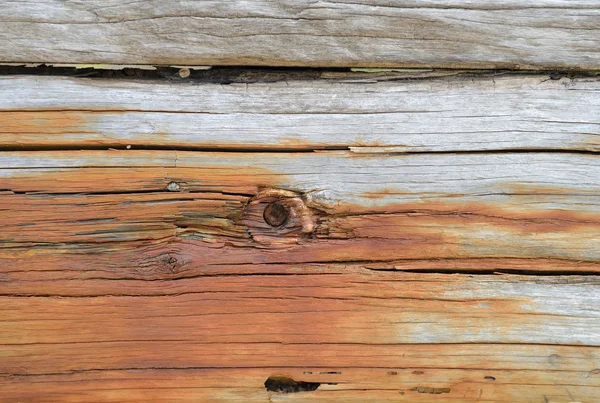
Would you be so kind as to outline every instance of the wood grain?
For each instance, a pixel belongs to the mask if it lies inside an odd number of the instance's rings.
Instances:
[[[487,371],[442,371],[402,369],[391,371],[386,369],[362,370],[345,369],[341,376],[316,376],[304,375],[302,370],[284,369],[285,373],[304,379],[314,378],[328,381],[332,384],[322,384],[317,391],[291,394],[266,393],[260,385],[265,373],[282,373],[280,368],[266,368],[266,370],[222,370],[208,369],[133,371],[107,371],[80,374],[13,378],[3,391],[8,398],[49,402],[105,401],[114,402],[149,400],[161,401],[260,402],[346,402],[361,403],[366,401],[379,402],[446,402],[459,403],[472,401],[483,402],[545,402],[572,402],[570,395],[582,402],[594,402],[598,387],[572,383],[572,378],[564,372],[557,373],[546,380],[541,380],[538,371],[498,371],[496,380],[485,379]],[[440,385],[439,390],[451,390],[437,394],[427,393],[422,379],[432,379],[429,384]],[[380,380],[379,384],[365,385],[364,377]],[[151,386],[142,389],[139,384]],[[442,385],[452,385],[448,389]]]
[[[0,77],[0,137],[0,402],[152,401],[237,402],[577,402],[594,403],[600,394],[600,195],[599,133],[600,79],[535,75],[458,75],[407,80],[378,75],[335,75],[330,78],[231,84],[195,81],[115,80],[26,76]],[[267,378],[285,376],[297,382],[319,383],[317,390],[286,393],[266,390]]]
[[[391,2],[379,0],[309,1],[281,1],[257,0],[244,2],[202,1],[167,2],[148,0],[125,3],[116,0],[75,2],[52,1],[35,1],[1,2],[0,7],[0,54],[5,62],[221,65],[407,67],[559,69],[596,69],[600,67],[599,39],[600,23],[600,3],[595,0],[544,0],[531,4],[522,0],[466,1],[427,0],[423,1],[406,0]]]
[[[600,151],[600,119],[595,110],[600,110],[600,78],[564,78],[553,80],[547,75],[495,75],[444,77],[429,79],[374,82],[363,74],[353,81],[351,74],[342,79],[243,83],[227,85],[194,82],[134,81],[28,76],[0,78],[0,113],[0,147],[15,149],[114,147],[159,147],[196,149],[281,150],[307,150],[331,148],[350,148],[356,152],[416,152],[514,150],[555,150]]]
[[[0,344],[3,397],[9,400],[64,401],[94,400],[135,401],[141,398],[206,401],[334,401],[338,399],[382,401],[459,401],[526,402],[547,400],[592,402],[599,391],[599,346],[600,316],[597,276],[539,277],[394,273],[360,269],[334,274],[199,277],[174,281],[146,282],[147,295],[139,295],[135,280],[80,279],[82,292],[92,291],[94,282],[106,282],[112,289],[105,295],[55,296],[25,297],[11,291],[1,297]],[[322,384],[316,391],[288,395],[265,391],[263,384],[268,377],[278,374]]]
[[[171,256],[183,270],[201,271],[210,264],[303,263],[328,263],[358,261],[388,262],[406,259],[479,259],[484,258],[551,259],[593,263],[584,270],[596,270],[600,237],[598,196],[600,167],[594,155],[556,153],[368,155],[348,152],[288,153],[210,153],[209,152],[121,151],[9,152],[0,153],[0,207],[3,212],[0,256],[7,259],[3,269],[22,266],[15,249],[23,251],[33,260],[38,253],[45,257],[58,246],[64,265],[80,265],[83,261],[98,260],[91,266],[114,266],[120,277],[141,264],[160,271],[164,256]],[[263,211],[270,202],[281,201],[291,209],[290,218],[282,228],[272,228],[264,222]],[[115,250],[125,259],[122,266],[114,260]],[[74,260],[67,256],[71,253],[87,255]],[[100,252],[91,259],[90,248]],[[147,245],[131,252],[142,241]]]

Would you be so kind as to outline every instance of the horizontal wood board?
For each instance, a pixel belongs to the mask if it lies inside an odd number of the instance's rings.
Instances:
[[[0,146],[6,149],[141,147],[193,149],[266,150],[309,150],[331,148],[350,148],[356,152],[407,152],[531,150],[600,151],[600,77],[550,79],[549,75],[464,75],[415,80],[377,81],[386,77],[346,74],[327,80],[305,80],[232,84],[131,80],[117,80],[30,76],[4,76],[0,80],[0,130]]]
[[[186,1],[170,2],[147,0],[126,3],[116,0],[68,1],[52,0],[42,1],[1,2],[0,7],[0,58],[5,62],[88,63],[171,65],[235,65],[346,67],[423,67],[462,68],[561,69],[600,69],[600,2],[596,0],[541,0],[534,3],[518,0],[433,0],[423,1],[409,0],[393,1],[373,0],[313,1],[303,0],[283,1],[257,0],[242,2],[212,1]]]
[[[600,165],[594,155],[559,153],[453,154],[419,154],[409,155],[357,154],[346,151],[307,153],[227,153],[128,150],[116,151],[9,152],[0,153],[0,186],[3,211],[11,213],[4,221],[4,250],[11,254],[13,247],[60,244],[122,245],[141,240],[162,242],[165,247],[171,242],[191,238],[190,251],[219,246],[231,248],[231,252],[214,258],[246,263],[258,262],[324,262],[370,260],[473,258],[540,258],[598,262]],[[289,207],[292,219],[279,229],[265,225],[262,215],[267,204],[279,200]]]
[[[123,401],[146,399],[185,401],[361,401],[482,401],[487,402],[576,401],[593,402],[600,389],[598,276],[534,277],[512,276],[478,276],[381,272],[347,267],[343,273],[253,276],[207,276],[139,285],[134,281],[113,281],[101,277],[77,281],[83,294],[73,298],[68,292],[36,297],[1,295],[0,343],[3,396],[9,400],[62,401],[94,400]],[[316,391],[285,394],[266,391],[263,384],[272,375],[289,376],[298,381],[322,383]],[[97,295],[91,291],[103,282],[111,289]],[[66,286],[67,280],[53,283]],[[141,296],[140,288],[150,292]]]

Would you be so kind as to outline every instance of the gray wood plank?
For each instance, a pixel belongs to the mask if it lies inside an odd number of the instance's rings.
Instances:
[[[0,77],[0,146],[11,149],[45,147],[166,147],[170,148],[307,150],[331,148],[350,148],[356,152],[407,152],[527,150],[599,151],[600,145],[600,77],[551,79],[546,75],[486,75],[477,77],[463,76],[379,82],[341,82],[337,80],[306,80],[224,85],[212,83],[118,80],[31,76]]]
[[[598,69],[600,65],[600,1],[541,0],[533,3],[522,0],[438,0],[416,1],[352,0],[330,1],[298,0],[288,1],[256,0],[243,2],[213,1],[170,1],[146,0],[124,3],[118,0],[59,1],[29,1],[5,1],[0,4],[0,60],[7,62],[38,62],[71,63],[234,65],[405,67],[563,69]]]

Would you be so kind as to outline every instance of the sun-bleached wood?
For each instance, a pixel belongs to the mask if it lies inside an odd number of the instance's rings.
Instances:
[[[430,0],[426,1],[406,0],[397,1],[367,0],[320,1],[304,0],[283,1],[257,0],[243,2],[213,1],[186,1],[170,2],[150,0],[123,3],[119,0],[52,1],[28,1],[0,2],[0,57],[3,62],[37,62],[70,63],[225,65],[374,67],[423,66],[454,68],[591,69],[599,69],[600,3],[596,0],[542,0],[532,3],[521,0]]]
[[[304,150],[349,147],[356,152],[417,152],[507,150],[561,150],[600,151],[600,114],[592,112],[600,109],[600,77],[552,80],[546,75],[478,76],[461,76],[412,81],[370,82],[364,78],[355,83],[331,80],[221,85],[206,83],[175,83],[163,81],[131,81],[25,76],[0,78],[0,146],[12,148],[142,147],[146,146],[175,148]]]

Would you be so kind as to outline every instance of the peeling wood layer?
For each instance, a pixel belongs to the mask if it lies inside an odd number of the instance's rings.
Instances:
[[[597,152],[600,148],[600,119],[591,111],[600,110],[600,77],[561,78],[554,80],[548,75],[482,75],[388,82],[368,82],[310,80],[226,85],[190,82],[101,80],[63,77],[13,76],[0,78],[0,126],[0,147],[11,150],[61,148],[155,148],[306,151],[318,149],[345,148],[364,153],[535,150]]]
[[[377,0],[353,1],[282,1],[256,0],[242,3],[210,1],[163,2],[150,0],[128,3],[115,0],[107,1],[65,2],[53,0],[40,3],[32,1],[5,2],[0,5],[0,53],[4,62],[25,62],[175,65],[216,65],[400,67],[488,68],[538,69],[543,68],[578,69],[598,69],[600,62],[598,47],[600,13],[598,1],[543,0],[531,5],[521,0],[469,1],[422,1],[404,0],[391,3]]]

